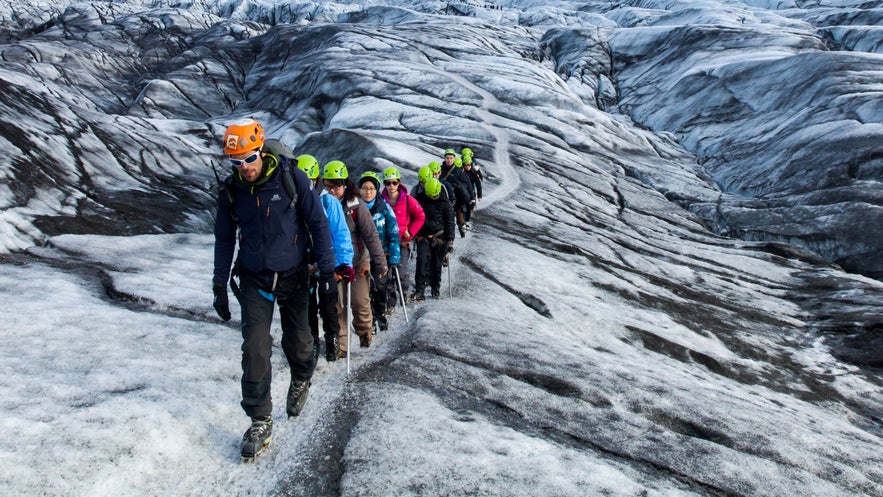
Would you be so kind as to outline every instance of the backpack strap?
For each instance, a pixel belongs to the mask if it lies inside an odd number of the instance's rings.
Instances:
[[[299,198],[295,185],[291,169],[291,162],[287,166],[282,168],[282,182],[287,194],[292,198],[288,208],[290,209],[294,208]]]
[[[232,176],[228,176],[218,188],[219,192],[222,192],[226,194],[228,201],[230,205],[230,214],[234,224],[239,224],[239,220],[235,210],[235,194]]]

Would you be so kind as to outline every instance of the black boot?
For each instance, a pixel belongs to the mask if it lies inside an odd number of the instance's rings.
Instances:
[[[307,399],[310,385],[310,381],[292,380],[288,393],[287,400],[287,412],[289,417],[298,416],[302,410]]]
[[[241,446],[241,460],[244,462],[251,462],[257,457],[261,455],[270,443],[272,430],[272,418],[268,416],[263,418],[253,418],[251,425],[243,436]]]
[[[325,352],[326,362],[333,362],[338,359],[339,351],[339,340],[338,336],[330,336],[326,335],[325,340],[326,348]]]

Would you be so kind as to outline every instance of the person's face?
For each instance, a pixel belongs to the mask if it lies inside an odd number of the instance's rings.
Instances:
[[[390,195],[397,193],[399,186],[399,179],[394,179],[390,180],[384,180],[385,187],[387,191]]]
[[[263,169],[263,162],[260,150],[255,150],[229,156],[232,165],[237,168],[242,178],[247,182],[252,183],[256,181],[260,175]]]
[[[373,181],[367,179],[362,185],[360,189],[362,196],[366,202],[372,202],[376,196],[377,192],[376,186]]]
[[[342,198],[344,194],[344,184],[336,185],[330,182],[323,182],[324,189],[328,191],[331,195],[338,199]]]
[[[445,155],[444,160],[445,165],[448,166],[454,165],[455,157],[456,156],[448,154],[450,155]]]

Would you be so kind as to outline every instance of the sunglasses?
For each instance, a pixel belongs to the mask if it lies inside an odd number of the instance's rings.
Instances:
[[[390,185],[394,186],[399,184],[399,181],[392,180],[394,181],[384,181],[385,185],[389,186]]]
[[[245,164],[250,164],[256,161],[259,156],[259,151],[254,151],[252,154],[242,159],[236,159],[230,158],[231,164],[237,168],[241,167]]]

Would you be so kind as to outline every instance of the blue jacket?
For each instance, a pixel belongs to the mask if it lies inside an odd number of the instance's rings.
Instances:
[[[379,235],[384,252],[388,254],[388,261],[390,265],[398,265],[400,262],[400,245],[399,230],[395,214],[392,209],[379,194],[372,202],[367,203]]]
[[[324,208],[330,226],[333,250],[336,261],[336,266],[344,265],[351,266],[354,255],[352,242],[350,232],[343,211],[342,204],[324,189],[320,195],[320,199]]]
[[[246,183],[240,179],[237,171],[225,181],[232,186],[234,205],[231,210],[230,200],[224,190],[219,193],[217,214],[215,223],[214,272],[213,281],[227,284],[238,236],[239,249],[237,261],[241,270],[249,273],[264,281],[272,281],[275,272],[282,277],[306,268],[308,238],[311,238],[320,272],[333,272],[335,263],[328,220],[317,195],[305,174],[284,158],[280,159],[270,153],[264,156],[264,174],[254,185]],[[298,198],[294,206],[290,207],[291,199],[282,183],[282,168],[290,168]],[[234,209],[239,222],[235,222],[232,215]]]

